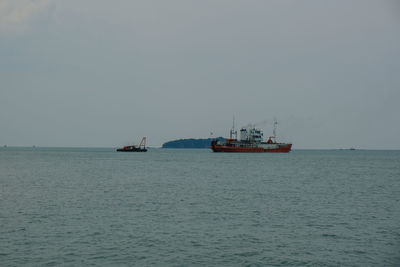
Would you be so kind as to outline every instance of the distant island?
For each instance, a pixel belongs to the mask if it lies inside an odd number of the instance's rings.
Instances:
[[[209,148],[212,140],[216,138],[209,138],[207,139],[182,139],[169,141],[163,144],[161,148]],[[221,140],[226,140],[222,137],[219,137],[216,139]]]

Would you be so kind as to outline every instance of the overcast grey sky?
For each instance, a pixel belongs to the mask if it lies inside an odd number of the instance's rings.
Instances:
[[[112,147],[138,141],[146,135],[150,146],[159,146],[166,141],[178,138],[208,138],[213,131],[215,136],[227,136],[234,114],[238,127],[266,120],[270,123],[259,124],[268,136],[272,130],[272,121],[275,116],[280,123],[278,131],[281,140],[294,142],[293,148],[345,148],[400,149],[400,1],[319,1],[211,0],[193,1],[187,0],[151,1],[113,0],[0,0],[0,145],[16,146],[89,146]]]

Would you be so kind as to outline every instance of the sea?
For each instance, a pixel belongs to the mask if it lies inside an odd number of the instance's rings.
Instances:
[[[207,149],[151,149],[146,153],[119,153],[111,148],[23,148],[1,147],[0,152],[0,266],[400,266],[400,151],[358,150],[294,150],[287,154],[261,153],[213,153]]]

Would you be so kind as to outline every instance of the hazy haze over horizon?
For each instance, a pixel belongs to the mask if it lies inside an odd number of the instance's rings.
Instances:
[[[400,4],[396,1],[247,1],[225,0],[186,1],[68,0],[0,0],[0,145],[17,146],[58,146],[113,147],[132,142],[139,142],[142,136],[147,136],[149,146],[159,146],[169,140],[183,138],[209,138],[212,131],[215,136],[228,136],[234,114],[237,127],[259,122],[266,136],[271,135],[273,118],[279,119],[279,140],[294,142],[294,148],[341,148],[400,149],[400,48]]]

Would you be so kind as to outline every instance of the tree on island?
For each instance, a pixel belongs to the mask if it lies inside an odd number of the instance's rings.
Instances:
[[[201,139],[196,139],[190,138],[192,139],[182,139],[169,141],[163,144],[161,148],[209,148],[212,140],[216,139],[215,138]],[[225,140],[224,138],[220,137],[216,138],[219,140]]]

